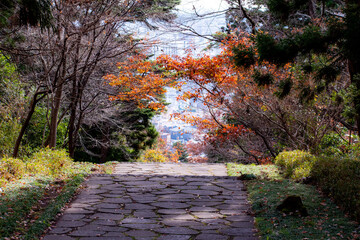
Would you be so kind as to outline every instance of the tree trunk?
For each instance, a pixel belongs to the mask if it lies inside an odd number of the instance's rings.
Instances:
[[[33,97],[30,103],[29,110],[29,111],[25,120],[22,126],[18,136],[14,147],[13,154],[12,153],[13,158],[17,158],[18,154],[22,139],[24,135],[26,130],[30,123],[30,121],[35,110],[36,104],[47,95],[46,94],[45,92],[36,92]],[[42,94],[43,94],[41,97],[37,98],[37,97]]]
[[[69,150],[69,154],[72,158],[74,157],[76,138],[75,133],[76,135],[75,126],[76,117],[77,109],[78,97],[76,91],[76,80],[74,80],[74,84],[71,98],[70,111],[69,130],[68,134],[69,138],[68,146]]]
[[[57,135],[58,117],[59,112],[63,88],[63,80],[61,80],[61,82],[57,88],[56,89],[55,95],[52,108],[50,120],[50,126],[49,141],[49,145],[47,145],[51,148],[55,148],[56,146]]]

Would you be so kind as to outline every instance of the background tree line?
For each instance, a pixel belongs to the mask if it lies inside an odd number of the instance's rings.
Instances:
[[[180,1],[119,1],[115,0],[87,1],[36,1],[9,1],[0,3],[1,25],[0,45],[1,55],[1,112],[2,116],[1,139],[7,143],[2,145],[2,155],[8,155],[12,152],[13,156],[23,155],[43,146],[67,148],[71,157],[77,156],[80,160],[90,158],[104,161],[114,154],[126,160],[139,156],[140,151],[152,145],[158,134],[150,122],[155,111],[141,110],[133,101],[109,101],[109,95],[114,95],[118,90],[108,85],[102,77],[107,73],[117,71],[116,63],[146,49],[148,43],[137,38],[127,24],[137,22],[143,23],[152,28],[151,22],[162,21],[171,21],[175,16],[171,11]]]

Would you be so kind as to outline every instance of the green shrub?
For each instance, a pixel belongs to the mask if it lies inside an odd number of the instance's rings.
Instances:
[[[360,157],[360,144],[358,143],[359,139],[360,138],[356,135],[351,135],[352,141],[356,143],[349,144],[349,142],[345,139],[348,132],[343,130],[342,129],[341,136],[337,133],[332,132],[328,134],[327,134],[323,137],[319,146],[318,152],[322,155],[325,156],[335,156],[344,157],[348,156],[355,157]],[[341,137],[342,134],[343,137]]]
[[[73,160],[69,156],[66,150],[54,150],[47,148],[45,148],[33,154],[29,161],[27,165],[29,172],[36,174],[45,175],[50,175],[56,177],[63,175],[65,170],[71,166]]]
[[[313,166],[311,173],[311,176],[315,179],[317,183],[325,193],[329,194],[335,201],[353,216],[356,220],[360,220],[360,158],[352,158],[348,157],[344,158],[326,157],[320,157]]]
[[[333,132],[330,132],[323,137],[319,145],[319,149],[322,155],[326,155],[328,156],[335,155],[339,155],[343,154],[343,150],[344,146],[347,146],[347,142],[338,134]]]
[[[5,185],[8,181],[21,178],[25,173],[26,172],[25,163],[21,160],[13,158],[4,158],[0,160],[0,187]]]
[[[20,120],[24,113],[24,107],[27,100],[25,96],[24,86],[21,82],[17,70],[17,66],[11,62],[10,57],[5,55],[0,51],[0,158],[8,156],[12,154],[12,151],[19,132],[21,128],[21,124]]]
[[[284,173],[285,177],[289,177],[295,180],[299,180],[306,177],[309,177],[313,165],[316,160],[314,156],[307,152],[298,150],[294,150],[296,151],[288,151],[282,152],[276,157],[275,162],[276,165],[280,166]]]

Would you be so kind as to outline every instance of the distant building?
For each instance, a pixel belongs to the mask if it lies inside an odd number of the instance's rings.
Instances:
[[[171,134],[167,133],[161,133],[160,137],[167,143],[165,144],[169,144],[167,145],[171,144]]]

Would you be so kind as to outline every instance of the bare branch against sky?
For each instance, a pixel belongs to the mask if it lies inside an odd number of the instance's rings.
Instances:
[[[159,43],[154,47],[153,52],[156,57],[161,54],[178,55],[182,55],[187,48],[194,48],[198,51],[200,51],[207,47],[209,40],[213,40],[212,34],[221,31],[221,27],[226,27],[225,13],[229,6],[225,0],[182,0],[180,5],[176,8],[177,19],[172,23],[151,22],[152,25],[156,27],[157,31],[150,31],[146,28],[139,25],[135,26],[128,26],[133,29],[137,28],[139,37],[146,37],[151,40],[157,40]]]

